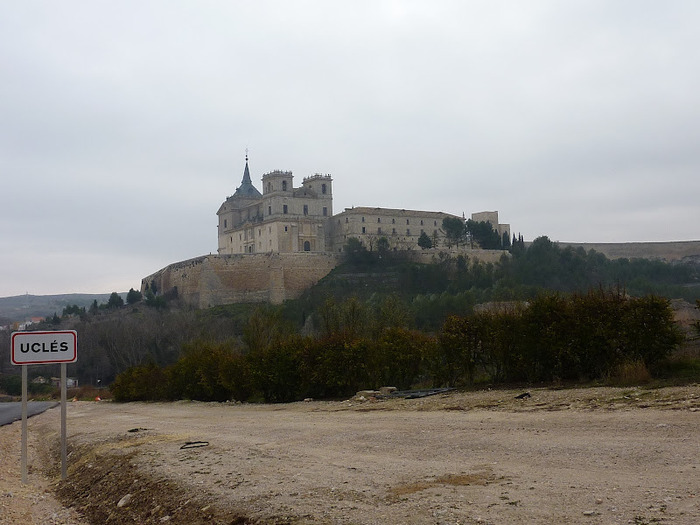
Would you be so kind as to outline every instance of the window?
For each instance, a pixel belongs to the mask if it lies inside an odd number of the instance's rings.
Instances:
[[[396,229],[394,228],[392,228],[392,234],[396,235],[394,234],[396,234]]]
[[[434,221],[434,226],[437,226],[437,220]]]
[[[406,219],[406,224],[409,225],[410,223],[409,219]]]
[[[378,217],[377,220],[378,223],[381,223],[381,217]]]
[[[268,215],[271,215],[272,213],[271,206],[268,206]]]
[[[287,181],[282,181],[282,189],[283,191],[287,191]]]
[[[366,232],[366,227],[363,226],[362,229],[362,233],[365,234]]]
[[[287,214],[288,212],[288,206],[289,205],[285,204],[283,206],[283,214]]]
[[[308,205],[304,204],[303,207],[303,213],[304,215],[308,215]]]
[[[328,215],[327,211],[328,213],[328,209],[327,207],[323,207],[323,216],[327,216]]]
[[[421,227],[423,225],[423,221],[421,218],[420,223]]]
[[[361,223],[362,221],[364,224],[365,220],[365,217],[362,217],[361,219]]]
[[[304,251],[308,252],[312,248],[310,247],[310,243],[309,241],[305,241],[304,244]]]
[[[228,220],[224,219],[224,228],[227,228],[227,221]]]
[[[349,218],[347,216],[345,219],[345,223],[348,223],[349,222]]]
[[[411,229],[407,229],[406,231],[406,235],[409,236],[411,235],[410,230]]]
[[[395,220],[396,219],[392,218],[392,224],[395,224]]]
[[[382,233],[382,228],[380,227],[378,227],[377,232],[380,236]]]
[[[322,187],[322,194],[326,194],[327,192],[327,187],[325,183],[323,183],[321,189]]]
[[[285,226],[284,229],[285,232],[289,231],[288,230],[288,226]]]

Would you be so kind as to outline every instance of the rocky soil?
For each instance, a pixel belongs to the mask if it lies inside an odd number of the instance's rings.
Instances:
[[[523,391],[503,390],[442,394],[424,398],[258,405],[185,403],[161,404],[70,403],[68,409],[69,479],[60,481],[58,450],[59,416],[58,408],[30,419],[30,485],[19,483],[19,422],[0,429],[0,525],[50,524],[77,525],[90,523],[275,524],[466,524],[481,523],[700,524],[700,385],[649,390],[637,388],[533,389],[530,397],[515,399]]]

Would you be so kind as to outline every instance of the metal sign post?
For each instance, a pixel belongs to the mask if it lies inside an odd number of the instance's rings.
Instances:
[[[22,433],[21,440],[21,480],[23,484],[27,484],[27,365],[22,366],[22,404],[21,415],[22,419],[21,428]]]
[[[12,364],[22,366],[22,427],[21,460],[21,480],[23,484],[27,484],[27,366],[31,364],[61,364],[60,384],[61,392],[61,473],[62,479],[66,479],[67,475],[66,415],[67,399],[66,401],[67,384],[66,363],[77,361],[77,332],[73,330],[68,331],[36,332],[14,332],[11,336],[11,358]]]

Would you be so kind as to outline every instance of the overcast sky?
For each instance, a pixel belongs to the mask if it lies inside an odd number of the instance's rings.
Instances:
[[[106,1],[0,0],[0,297],[23,294],[100,293],[139,288],[141,279],[168,264],[217,251],[217,209],[241,182],[248,147],[252,181],[261,190],[260,176],[274,169],[292,170],[298,186],[302,178],[319,172],[333,175],[335,213],[352,206],[375,206],[461,213],[494,210],[528,241],[545,234],[552,240],[601,242],[700,240],[700,2],[627,0],[399,1]]]

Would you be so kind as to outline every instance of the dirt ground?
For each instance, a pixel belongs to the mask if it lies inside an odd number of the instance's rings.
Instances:
[[[144,523],[203,524],[470,524],[477,523],[700,524],[700,385],[649,390],[637,388],[533,389],[525,399],[514,398],[523,391],[503,390],[443,394],[419,399],[360,400],[264,405],[186,403],[160,404],[119,404],[107,402],[68,403],[68,479],[61,482],[58,449],[60,413],[57,408],[29,420],[29,485],[20,484],[20,422],[0,428],[0,525],[48,524],[64,525]]]

